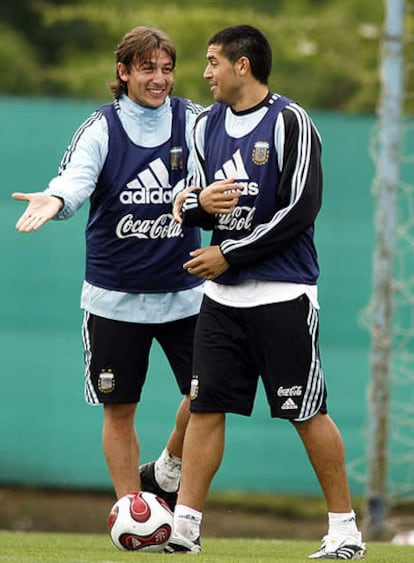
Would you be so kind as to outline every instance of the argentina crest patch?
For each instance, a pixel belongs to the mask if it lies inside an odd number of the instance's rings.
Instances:
[[[170,153],[170,164],[171,170],[179,170],[183,169],[183,148],[180,146],[175,146],[171,148]]]
[[[259,165],[263,165],[267,163],[269,158],[269,150],[270,146],[268,142],[264,141],[255,142],[252,154],[252,160],[254,164]]]
[[[191,381],[190,394],[190,400],[194,400],[198,395],[199,389],[199,380],[198,375],[193,375],[193,377]]]
[[[115,377],[111,369],[106,370],[101,370],[98,379],[98,388],[100,392],[105,393],[109,393],[113,391],[115,387]]]

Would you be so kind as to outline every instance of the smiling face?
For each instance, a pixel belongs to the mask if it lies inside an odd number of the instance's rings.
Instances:
[[[127,90],[129,98],[136,103],[142,106],[156,109],[161,106],[173,88],[173,77],[174,63],[170,55],[164,50],[157,49],[152,52],[150,57],[144,60],[137,62],[128,70],[125,64],[119,62],[117,65],[118,74],[121,80],[127,84]]]
[[[212,43],[208,46],[207,55],[207,65],[202,77],[209,81],[211,91],[216,102],[220,102],[227,105],[231,106],[234,111],[239,112],[249,109],[262,102],[268,94],[268,89],[267,84],[260,81],[253,75],[249,58],[245,55],[235,56],[232,62],[223,49],[222,45],[216,43]]]
[[[211,91],[215,100],[229,105],[234,105],[239,95],[239,91],[241,86],[238,75],[238,62],[233,64],[224,54],[220,45],[214,44],[208,46],[207,55],[207,66],[202,76],[209,82]]]

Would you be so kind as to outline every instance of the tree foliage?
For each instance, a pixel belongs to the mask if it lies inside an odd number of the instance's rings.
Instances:
[[[38,95],[106,99],[110,96],[107,84],[115,76],[114,51],[123,34],[137,25],[152,25],[167,31],[177,46],[178,56],[175,92],[206,104],[212,101],[202,74],[205,64],[205,51],[208,38],[219,28],[240,23],[249,23],[258,27],[268,36],[274,50],[274,62],[270,85],[272,90],[281,92],[310,108],[365,112],[373,112],[377,105],[379,77],[378,66],[379,44],[383,30],[384,5],[378,0],[280,0],[230,0],[222,1],[200,0],[196,3],[188,0],[165,1],[105,0],[15,0],[0,5],[0,68],[2,72],[2,94],[27,96]]]

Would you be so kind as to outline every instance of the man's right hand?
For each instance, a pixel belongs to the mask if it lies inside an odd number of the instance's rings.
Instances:
[[[16,192],[12,194],[12,198],[17,200],[29,202],[25,211],[16,223],[16,229],[21,232],[25,232],[36,231],[45,223],[56,216],[63,206],[63,202],[58,197],[52,196],[43,192],[29,193]]]
[[[236,183],[234,179],[218,180],[200,191],[199,199],[199,203],[203,210],[211,214],[230,214],[235,208],[241,195],[242,191],[241,187]],[[181,191],[176,197],[174,203],[173,216],[177,222],[182,223],[181,211],[188,194],[198,188],[197,186],[190,186]]]
[[[232,213],[236,206],[241,195],[242,191],[241,187],[236,183],[234,179],[218,180],[200,191],[199,202],[203,210],[211,214],[228,214]]]

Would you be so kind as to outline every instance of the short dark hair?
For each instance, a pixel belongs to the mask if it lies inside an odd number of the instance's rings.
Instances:
[[[223,52],[230,62],[235,63],[240,57],[244,56],[249,59],[253,76],[260,82],[267,85],[272,66],[272,50],[269,42],[262,32],[258,29],[249,25],[237,25],[222,29],[214,34],[208,41],[208,45],[216,44],[221,46]]]
[[[176,62],[176,49],[168,35],[162,31],[156,28],[143,26],[138,26],[124,35],[115,52],[116,58],[116,63],[123,63],[129,72],[133,65],[142,62],[151,57],[152,53],[156,50],[163,50],[171,57],[174,69]],[[108,85],[109,86],[115,98],[119,99],[122,94],[127,92],[127,85],[120,77],[116,69],[116,80]]]

